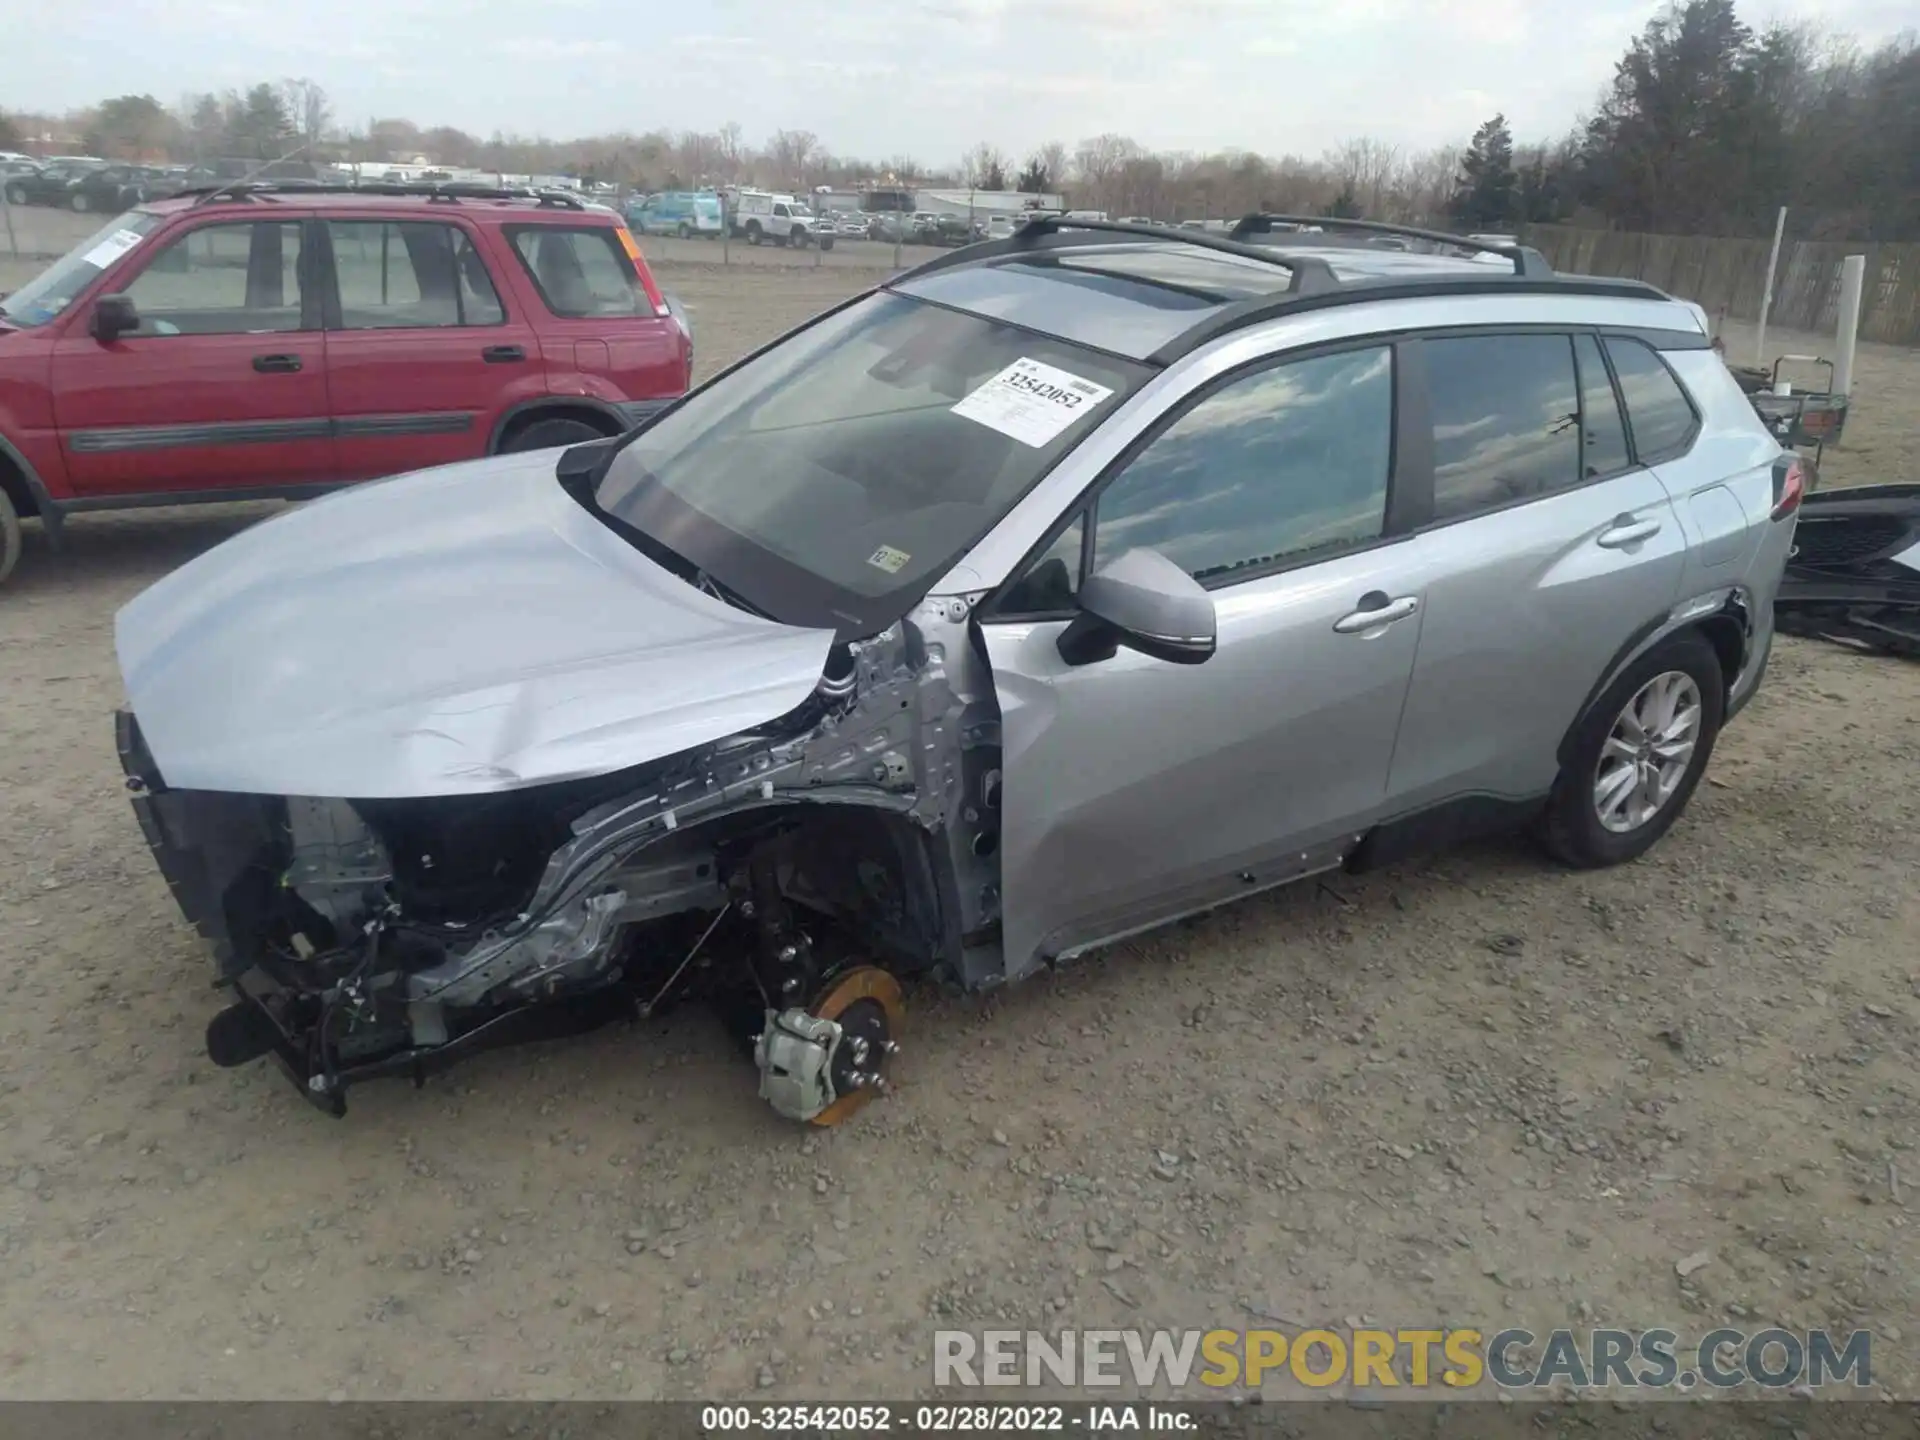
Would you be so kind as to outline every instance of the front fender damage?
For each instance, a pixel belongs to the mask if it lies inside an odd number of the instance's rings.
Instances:
[[[480,1049],[584,1029],[691,999],[713,1000],[757,1030],[759,1017],[819,994],[861,963],[903,974],[943,968],[969,984],[991,983],[999,882],[996,863],[998,716],[959,601],[928,601],[881,634],[835,648],[813,694],[797,709],[755,729],[628,771],[492,796],[373,801],[171,791],[142,744],[137,715],[120,716],[121,751],[143,830],[184,913],[208,939],[237,1002],[209,1027],[209,1052],[223,1064],[272,1055],[314,1103],[338,1115],[353,1084],[382,1075],[424,1076]]]

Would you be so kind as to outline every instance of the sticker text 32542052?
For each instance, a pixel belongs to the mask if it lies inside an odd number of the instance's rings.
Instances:
[[[984,425],[1033,448],[1042,448],[1114,392],[1106,387],[1025,356],[1013,362],[952,407],[952,413]]]

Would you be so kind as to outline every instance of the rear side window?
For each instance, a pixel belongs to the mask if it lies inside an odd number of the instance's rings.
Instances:
[[[1589,478],[1615,474],[1628,468],[1631,462],[1617,396],[1596,339],[1589,334],[1576,336],[1575,343],[1581,390],[1583,457],[1584,473]]]
[[[1570,338],[1561,334],[1452,337],[1424,342],[1434,433],[1434,521],[1445,521],[1567,489],[1581,481],[1579,397]]]
[[[505,317],[493,282],[466,232],[455,226],[437,222],[328,221],[340,301],[342,326],[346,329],[434,328],[499,324]]]
[[[556,315],[569,318],[654,315],[636,269],[623,250],[613,227],[569,227],[542,225],[510,228],[511,241],[548,308]]]
[[[1636,455],[1641,463],[1651,463],[1684,452],[1691,440],[1697,416],[1678,381],[1653,349],[1642,341],[1612,336],[1606,342],[1624,400]]]

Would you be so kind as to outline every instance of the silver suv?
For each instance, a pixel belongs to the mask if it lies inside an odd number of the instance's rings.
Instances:
[[[900,978],[937,970],[971,988],[994,987],[1148,926],[1335,867],[1364,869],[1466,834],[1527,825],[1572,866],[1612,865],[1644,853],[1683,812],[1722,727],[1760,684],[1803,481],[1710,346],[1702,311],[1637,282],[1554,275],[1534,251],[1395,231],[1418,250],[1340,245],[1251,216],[1231,236],[1054,218],[941,258],[827,312],[617,440],[450,466],[338,494],[254,527],[161,581],[119,613],[117,642],[130,700],[118,737],[140,821],[185,913],[211,941],[236,1001],[207,1032],[220,1064],[275,1055],[310,1099],[337,1114],[357,1080],[425,1071],[478,1048],[706,997],[731,1011],[781,1114],[831,1124],[887,1085],[902,1018]]]

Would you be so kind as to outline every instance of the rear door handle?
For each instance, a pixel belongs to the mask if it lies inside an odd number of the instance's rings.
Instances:
[[[259,373],[288,373],[301,371],[303,362],[298,355],[288,354],[267,354],[254,356],[251,366]]]
[[[1335,622],[1333,628],[1337,633],[1346,634],[1364,633],[1415,615],[1419,607],[1418,596],[1406,596],[1390,599],[1384,592],[1374,591],[1362,596],[1357,609]]]
[[[1605,548],[1622,548],[1658,535],[1662,527],[1658,520],[1641,518],[1630,515],[1622,515],[1615,518],[1611,526],[1596,538],[1596,543]]]
[[[485,363],[510,363],[525,360],[525,351],[521,346],[508,344],[485,347],[480,354]]]

